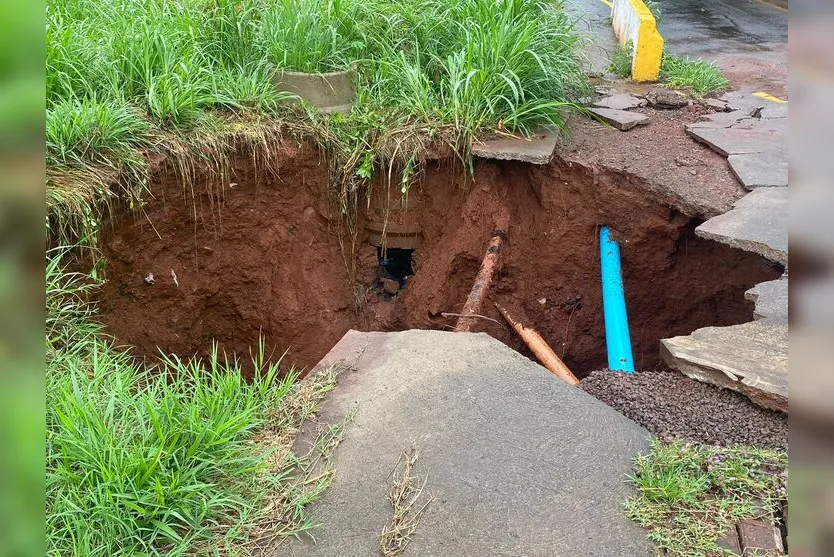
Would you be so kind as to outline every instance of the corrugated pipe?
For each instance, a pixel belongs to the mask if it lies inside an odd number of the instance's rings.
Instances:
[[[601,272],[605,329],[608,361],[609,368],[613,371],[624,371],[630,373],[634,373],[634,366],[626,308],[620,258],[620,251],[618,243],[611,239],[609,227],[603,226],[600,231]]]

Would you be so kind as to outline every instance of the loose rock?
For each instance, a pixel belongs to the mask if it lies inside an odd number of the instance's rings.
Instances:
[[[382,286],[384,291],[389,294],[394,295],[398,293],[400,286],[398,281],[396,280],[384,278],[381,282],[382,282]]]
[[[608,404],[661,438],[674,439],[725,446],[740,444],[772,448],[788,448],[788,415],[758,407],[741,394],[692,380],[675,371],[645,371],[628,374],[604,370],[593,372],[582,381],[581,386],[585,391]]]
[[[689,103],[688,99],[683,95],[671,90],[663,88],[655,89],[646,94],[646,98],[653,107],[665,109],[677,109],[688,105]]]
[[[590,108],[590,112],[620,131],[627,131],[639,125],[647,124],[649,120],[648,116],[639,113],[603,108]]]

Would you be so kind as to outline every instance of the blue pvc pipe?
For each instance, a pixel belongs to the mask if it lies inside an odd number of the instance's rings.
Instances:
[[[607,351],[609,368],[613,371],[624,371],[630,373],[634,373],[634,367],[625,301],[620,259],[620,251],[618,243],[611,239],[608,227],[603,226],[600,231],[600,244],[603,306]]]

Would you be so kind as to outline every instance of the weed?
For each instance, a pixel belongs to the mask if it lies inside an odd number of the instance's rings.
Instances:
[[[621,78],[626,79],[630,78],[632,73],[632,64],[634,52],[634,43],[630,40],[623,45],[618,46],[612,58],[608,71]]]
[[[415,446],[403,451],[394,469],[391,474],[392,480],[388,496],[393,512],[391,523],[384,528],[380,534],[380,544],[382,557],[394,557],[402,554],[416,532],[422,515],[432,501],[432,496],[424,502],[420,500],[423,494],[426,481],[420,484],[413,471],[418,459],[418,452]]]
[[[47,260],[46,290],[47,412],[46,537],[48,555],[174,555],[241,546],[255,530],[276,517],[263,509],[266,494],[273,491],[292,501],[292,515],[286,505],[273,537],[293,536],[308,526],[303,507],[326,488],[327,483],[317,482],[315,491],[294,495],[299,478],[306,478],[306,462],[289,458],[289,448],[299,425],[335,382],[327,373],[298,386],[295,372],[280,373],[279,362],[267,363],[263,341],[253,355],[254,379],[244,380],[239,363],[220,354],[215,345],[208,360],[185,360],[165,355],[155,369],[138,368],[127,354],[114,350],[91,319],[93,308],[87,297],[95,285],[86,276],[68,272],[59,262],[62,249]],[[268,430],[281,440],[271,445],[256,442]],[[280,467],[270,458],[273,452],[281,452]]]
[[[650,531],[648,536],[660,550],[679,556],[704,556],[722,553],[715,542],[738,521],[755,516],[762,508],[772,516],[776,516],[776,510],[787,498],[787,455],[784,451],[759,449],[747,447],[725,448],[663,443],[654,441],[649,454],[638,456],[635,461],[632,481],[640,494],[625,504],[628,516]]]
[[[691,89],[694,93],[700,96],[725,90],[729,88],[729,82],[718,67],[714,64],[700,59],[696,60],[665,54],[662,59],[661,70],[661,79],[671,87]]]

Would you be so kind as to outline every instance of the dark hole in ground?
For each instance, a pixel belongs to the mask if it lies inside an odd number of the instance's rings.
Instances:
[[[276,152],[280,176],[266,178],[253,167],[250,157],[241,156],[234,166],[235,187],[220,191],[209,179],[185,189],[173,169],[160,171],[151,188],[154,194],[140,214],[121,215],[103,229],[102,242],[108,280],[100,295],[101,317],[120,345],[131,345],[136,356],[155,358],[159,350],[184,356],[205,355],[212,342],[245,360],[261,334],[269,351],[279,355],[289,348],[286,362],[310,368],[350,329],[390,331],[412,328],[452,329],[456,321],[441,314],[461,312],[500,212],[510,212],[510,226],[500,268],[481,312],[487,317],[476,328],[529,355],[489,301],[493,300],[536,329],[579,377],[606,366],[598,248],[599,225],[609,225],[620,242],[635,365],[642,370],[660,366],[658,340],[706,326],[736,324],[752,319],[752,304],[744,299],[744,292],[759,282],[778,278],[782,271],[757,256],[697,237],[693,231],[699,221],[681,213],[629,175],[556,162],[543,167],[503,162],[478,161],[472,180],[461,186],[444,164],[430,164],[404,202],[381,186],[358,218],[356,230],[365,230],[365,222],[390,222],[399,230],[420,231],[420,249],[389,248],[382,263],[380,251],[361,235],[354,250],[338,233],[339,213],[327,204],[327,169],[313,150]],[[377,288],[381,265],[397,281],[408,276],[408,287],[394,296]],[[151,272],[157,278],[152,286],[143,280]]]
[[[391,248],[385,248],[377,247],[379,264],[382,270],[382,278],[387,278],[400,281],[402,287],[405,278],[414,274],[412,263],[413,249]]]

